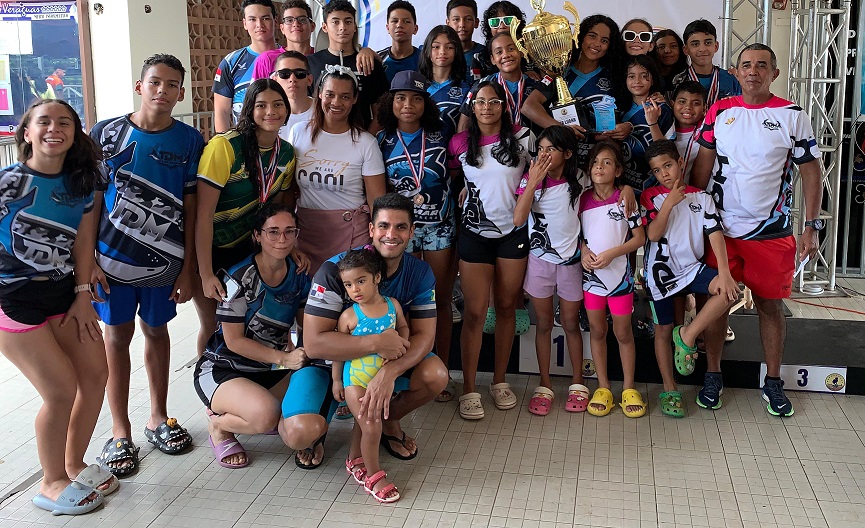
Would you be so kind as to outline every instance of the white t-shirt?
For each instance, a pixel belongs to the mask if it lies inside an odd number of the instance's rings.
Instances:
[[[289,115],[288,122],[282,127],[280,129],[278,133],[280,137],[287,141],[288,139],[291,128],[297,123],[310,121],[313,117],[314,106],[311,104],[307,110],[301,113],[295,114],[293,113]]]
[[[308,122],[302,122],[293,126],[289,134],[288,141],[294,146],[297,157],[297,168],[295,177],[301,190],[298,207],[321,210],[353,210],[366,203],[365,189],[363,178],[384,174],[385,170],[382,156],[374,137],[365,131],[355,132],[356,139],[352,140],[352,132],[348,131],[340,134],[331,134],[323,131],[319,132],[316,141],[312,142]]]
[[[538,186],[534,193],[532,206],[529,218],[529,237],[531,254],[542,260],[555,264],[571,264],[579,260],[580,240],[579,195],[572,208],[568,183],[565,179],[554,180],[547,177]],[[577,169],[577,178],[582,190],[590,186],[591,182],[584,171]],[[522,195],[529,180],[527,175],[522,178],[517,193]]]
[[[705,254],[705,236],[722,229],[720,218],[710,195],[694,187],[688,186],[685,190],[685,198],[671,210],[663,236],[657,242],[647,241],[645,259],[646,283],[652,299],[658,300],[672,296],[693,282],[704,266],[702,262]],[[658,185],[644,191],[640,197],[643,220],[644,224],[649,224],[655,219],[670,191],[662,186]]]
[[[676,126],[675,135],[675,141],[679,154],[685,160],[684,175],[684,182],[686,185],[690,183],[690,178],[692,167],[701,147],[696,137],[697,129],[680,129]]]
[[[583,232],[583,237],[589,249],[597,255],[604,251],[620,246],[628,240],[631,230],[642,225],[639,210],[629,217],[625,215],[624,207],[620,204],[620,191],[616,190],[608,199],[601,201],[595,199],[592,189],[587,189],[580,197],[579,213]],[[604,268],[593,270],[584,269],[583,290],[599,296],[618,296],[632,293],[634,282],[628,255],[622,255],[612,260],[610,264]]]
[[[723,222],[725,233],[729,237],[750,240],[772,239],[792,235],[791,207],[793,186],[792,163],[800,165],[821,157],[808,115],[792,102],[774,96],[764,104],[755,106],[746,104],[740,95],[720,100],[710,107],[698,137],[701,146],[716,150],[719,165],[707,187],[715,202]]]
[[[528,128],[516,126],[513,131],[520,146],[519,161],[515,167],[503,165],[493,158],[492,151],[499,143],[499,135],[481,137],[480,143],[482,163],[480,167],[473,167],[465,163],[468,146],[468,131],[460,133],[452,137],[449,148],[449,167],[463,168],[468,194],[463,209],[463,227],[475,233],[488,238],[502,238],[517,228],[513,223],[513,215],[516,204],[516,192],[522,178],[528,169],[529,153],[534,150],[534,136]]]

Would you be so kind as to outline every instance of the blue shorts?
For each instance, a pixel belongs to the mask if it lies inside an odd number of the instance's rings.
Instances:
[[[416,253],[422,251],[436,251],[450,248],[454,245],[456,238],[456,231],[453,219],[451,218],[441,223],[415,227],[414,236],[407,247],[406,251],[410,253]]]
[[[101,286],[97,286],[97,292],[100,297],[106,299],[104,303],[93,303],[95,310],[104,323],[109,326],[122,324],[134,321],[137,309],[139,317],[148,325],[153,328],[160,327],[166,324],[176,316],[176,302],[169,298],[172,293],[173,285],[158,287],[138,287],[110,284],[111,294],[106,294]]]
[[[339,403],[332,397],[332,378],[330,365],[321,365],[317,364],[301,368],[301,369],[291,374],[288,388],[282,403],[282,414],[284,419],[303,414],[318,414],[324,417],[329,424]],[[409,390],[410,378],[413,372],[413,367],[396,379],[394,393]],[[421,361],[436,355],[431,352],[424,357]]]
[[[717,270],[708,266],[704,266],[692,282],[672,296],[655,301],[651,299],[650,303],[653,313],[653,321],[655,325],[663,326],[673,324],[674,320],[674,297],[691,293],[698,294],[710,294],[709,287],[711,282],[718,274]]]

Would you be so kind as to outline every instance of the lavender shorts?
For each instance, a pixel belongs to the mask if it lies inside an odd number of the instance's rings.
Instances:
[[[523,289],[531,296],[537,298],[550,298],[556,292],[561,299],[572,302],[580,301],[585,297],[582,286],[583,272],[582,267],[579,261],[569,265],[560,265],[551,263],[529,254]]]

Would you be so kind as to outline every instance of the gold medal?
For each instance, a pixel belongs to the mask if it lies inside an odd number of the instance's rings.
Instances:
[[[421,205],[424,203],[425,199],[423,195],[423,194],[418,193],[420,194],[415,195],[414,199],[414,203],[417,205]]]

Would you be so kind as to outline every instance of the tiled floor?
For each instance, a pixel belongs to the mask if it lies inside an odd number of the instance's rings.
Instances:
[[[231,470],[218,467],[208,449],[205,416],[191,383],[191,370],[182,366],[193,357],[196,322],[193,307],[186,304],[170,327],[174,342],[169,410],[194,434],[195,449],[175,458],[152,450],[139,431],[134,439],[142,448],[142,466],[100,510],[83,517],[53,517],[29,504],[35,488],[29,487],[0,503],[0,528],[34,526],[207,527],[314,527],[337,526],[416,527],[789,527],[865,527],[865,397],[792,392],[796,415],[784,421],[769,416],[756,390],[726,389],[723,408],[712,414],[693,405],[696,387],[685,387],[688,417],[679,421],[662,416],[656,404],[660,386],[642,385],[638,388],[649,395],[650,414],[639,420],[626,419],[619,410],[605,418],[566,413],[561,407],[567,380],[557,380],[555,409],[545,419],[531,415],[524,408],[537,379],[529,376],[508,376],[521,401],[517,410],[497,411],[485,396],[486,418],[475,423],[459,419],[455,403],[427,405],[403,421],[406,431],[417,438],[421,454],[413,461],[401,462],[383,453],[382,463],[401,490],[404,499],[393,505],[377,505],[343,471],[350,424],[335,422],[328,437],[325,463],[316,471],[299,470],[277,436],[240,437],[253,459],[248,469]],[[0,355],[0,499],[38,473],[32,420],[41,402],[21,375]],[[140,431],[149,411],[147,384],[141,363],[142,339],[138,335],[133,343],[132,421]],[[87,458],[91,462],[111,430],[107,407],[102,414]],[[824,299],[820,303],[865,311],[861,299]],[[846,286],[863,291],[863,281],[848,281]]]

